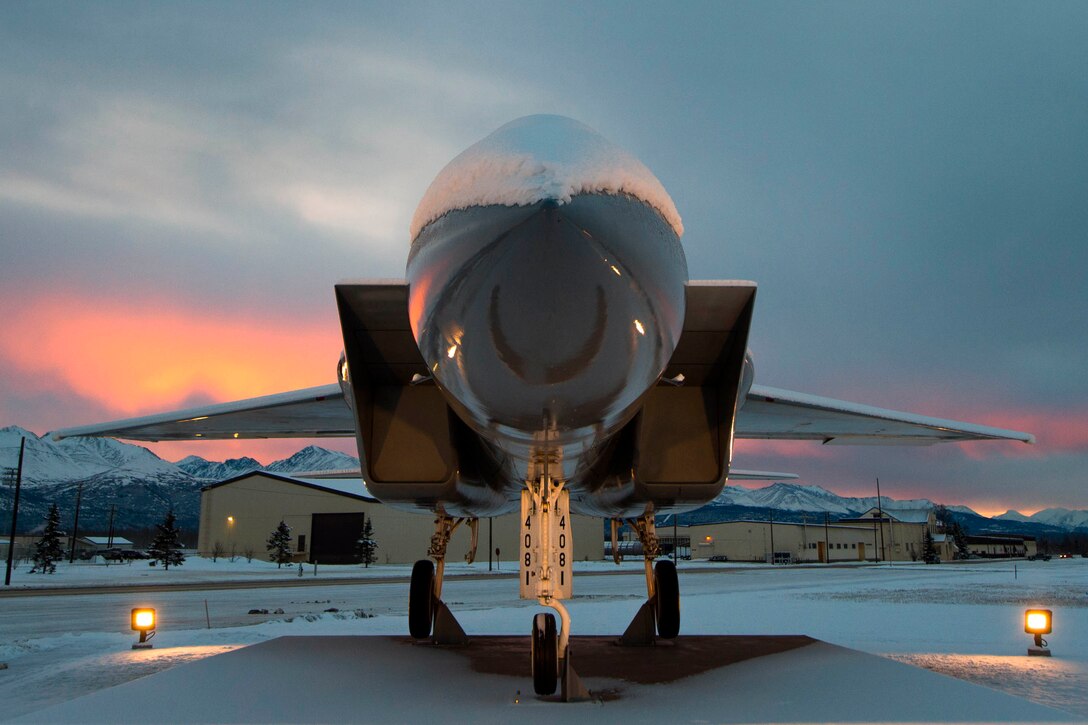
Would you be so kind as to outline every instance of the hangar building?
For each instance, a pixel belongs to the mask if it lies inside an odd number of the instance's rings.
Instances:
[[[953,558],[951,538],[937,532],[934,512],[926,510],[899,510],[874,508],[858,517],[827,523],[820,522],[804,523],[760,521],[736,521],[677,526],[677,536],[682,550],[690,542],[691,559],[707,559],[713,556],[726,556],[730,561],[790,563],[798,562],[897,561],[914,561],[922,558],[924,532],[928,529],[932,533],[938,557],[947,562]],[[671,547],[671,531],[668,522],[657,530],[664,544]]]
[[[363,527],[364,517],[371,522],[376,543],[378,563],[408,564],[424,558],[434,529],[432,517],[391,508],[373,499],[359,478],[329,479],[297,478],[258,470],[202,488],[198,551],[201,556],[210,557],[215,550],[221,556],[233,553],[241,557],[251,552],[255,559],[268,559],[266,540],[282,519],[290,526],[295,562],[350,563],[357,561],[355,544]],[[515,569],[519,529],[517,514],[480,520],[477,561],[488,561],[488,552],[501,551],[497,559]],[[603,558],[603,524],[599,518],[572,516],[575,560],[597,560]],[[462,561],[471,544],[468,528],[459,526],[449,544],[447,562]]]

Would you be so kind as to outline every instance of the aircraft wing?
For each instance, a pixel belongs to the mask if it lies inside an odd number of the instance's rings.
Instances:
[[[737,469],[731,468],[728,474],[729,480],[772,481],[791,480],[799,478],[798,474]]]
[[[890,410],[753,384],[742,407],[738,412],[735,427],[735,438],[759,439],[819,440],[825,444],[918,445],[974,440],[1014,440],[1032,444],[1036,441],[1032,434]]]
[[[110,437],[142,441],[169,441],[203,439],[235,439],[337,437],[350,437],[355,435],[354,417],[344,398],[339,384],[326,385],[249,399],[91,425],[57,430],[51,436],[56,440],[78,436]]]

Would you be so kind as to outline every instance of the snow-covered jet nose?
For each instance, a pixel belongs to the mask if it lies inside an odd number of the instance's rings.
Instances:
[[[483,434],[532,443],[547,429],[551,443],[567,444],[589,435],[607,434],[630,418],[636,402],[663,372],[676,345],[683,323],[686,264],[676,232],[653,207],[626,194],[579,193],[564,204],[547,199],[525,206],[487,205],[452,211],[425,227],[414,241],[407,268],[413,332],[425,361],[461,416]]]

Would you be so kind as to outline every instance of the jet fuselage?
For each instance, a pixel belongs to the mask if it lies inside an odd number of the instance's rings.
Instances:
[[[452,409],[503,458],[515,490],[536,477],[547,460],[551,476],[578,487],[606,441],[634,416],[644,395],[659,379],[675,349],[683,324],[687,266],[678,236],[654,209],[629,195],[582,194],[563,204],[548,200],[524,207],[490,206],[451,211],[425,228],[413,243],[407,267],[410,321],[421,353]]]

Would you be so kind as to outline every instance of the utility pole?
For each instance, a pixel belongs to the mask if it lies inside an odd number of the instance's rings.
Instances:
[[[775,564],[774,528],[773,527],[774,523],[773,514],[773,508],[769,512],[770,537],[771,559],[772,566]]]
[[[880,560],[886,560],[886,555],[884,539],[884,534],[882,504],[880,490],[879,477],[876,478],[878,511],[880,524]]]
[[[825,512],[825,559],[824,563],[830,563],[829,527],[829,512]]]
[[[75,549],[78,536],[79,517],[81,505],[81,499],[83,483],[82,481],[78,484],[76,504],[74,519],[69,562],[70,564],[74,562]]]
[[[21,490],[21,478],[25,445],[25,437],[21,438],[19,453],[18,464],[15,475],[15,487],[13,503],[11,528],[6,563],[5,586],[10,586],[14,552],[20,494]]]
[[[114,531],[114,519],[116,508],[116,504],[111,504],[111,509],[109,518],[107,548],[108,549],[113,547]]]
[[[673,552],[674,566],[678,563],[678,540],[677,536],[678,522],[678,513],[673,513],[673,527],[674,531],[673,542]]]
[[[488,538],[489,572],[492,571],[492,558],[493,554],[492,547],[493,521],[493,517],[488,517]]]

